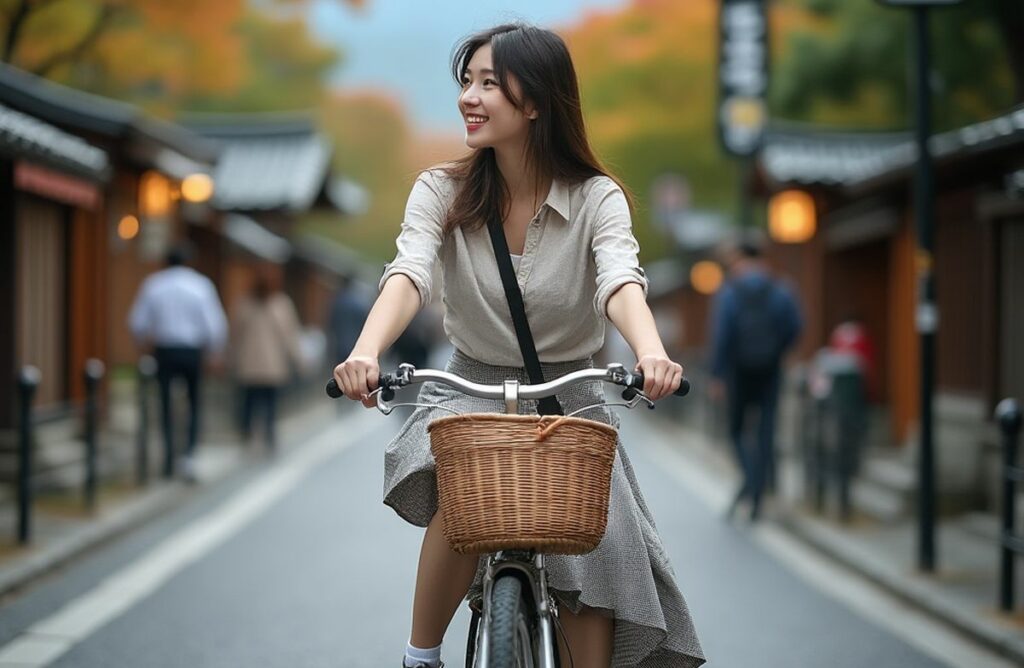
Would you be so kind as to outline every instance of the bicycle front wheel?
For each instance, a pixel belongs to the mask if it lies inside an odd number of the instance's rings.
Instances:
[[[522,588],[521,580],[513,575],[506,575],[495,582],[491,595],[490,654],[490,668],[535,668],[536,624],[535,611]]]

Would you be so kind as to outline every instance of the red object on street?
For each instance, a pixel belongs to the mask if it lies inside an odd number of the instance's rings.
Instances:
[[[857,321],[846,321],[837,326],[831,334],[828,345],[831,350],[853,354],[857,359],[864,377],[868,398],[874,400],[877,396],[876,392],[877,374],[877,352],[864,324]]]

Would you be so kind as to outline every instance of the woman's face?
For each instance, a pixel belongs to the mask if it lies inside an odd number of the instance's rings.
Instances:
[[[472,56],[463,75],[462,88],[458,102],[466,126],[466,144],[471,148],[485,148],[520,147],[525,143],[531,118],[537,117],[528,105],[525,114],[514,106],[501,90],[493,70],[491,44],[484,44]],[[508,84],[518,96],[518,83],[512,79]]]

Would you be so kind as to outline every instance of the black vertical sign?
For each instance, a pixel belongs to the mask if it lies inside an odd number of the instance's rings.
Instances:
[[[766,96],[768,84],[768,49],[767,40],[768,26],[765,13],[764,0],[721,0],[720,21],[718,132],[723,147],[728,153],[738,156],[751,156],[760,146],[767,117]]]

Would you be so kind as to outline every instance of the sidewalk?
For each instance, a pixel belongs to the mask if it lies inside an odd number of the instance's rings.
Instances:
[[[999,557],[996,528],[992,519],[982,515],[970,515],[942,520],[937,527],[937,574],[927,576],[916,569],[917,524],[913,518],[894,524],[881,524],[858,516],[847,526],[827,515],[817,515],[799,500],[800,464],[780,453],[779,492],[764,521],[773,522],[842,565],[856,572],[985,646],[1024,665],[1024,585],[1018,577],[1016,600],[1018,612],[1010,616],[998,610]],[[672,427],[682,436],[676,440],[683,450],[724,486],[732,488],[739,482],[726,445],[689,426],[673,423]]]
[[[200,441],[197,458],[198,485],[190,485],[178,480],[165,481],[159,475],[151,474],[148,486],[139,487],[123,476],[100,483],[97,496],[97,510],[91,514],[83,508],[80,491],[36,496],[32,514],[32,544],[26,547],[17,545],[17,508],[13,499],[0,503],[0,597],[16,590],[107,541],[177,507],[200,492],[252,464],[266,458],[260,443],[248,452],[229,430],[213,428]],[[311,434],[338,419],[337,407],[327,400],[297,407],[278,421],[280,447],[285,451],[301,443]],[[156,462],[162,458],[160,439],[154,434],[149,446],[152,470],[156,471]],[[113,432],[103,436],[111,439],[126,438],[127,434]]]

